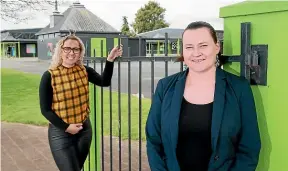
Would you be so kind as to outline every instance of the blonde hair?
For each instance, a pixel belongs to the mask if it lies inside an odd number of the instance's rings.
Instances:
[[[82,41],[79,37],[75,36],[75,35],[73,32],[72,34],[70,33],[69,35],[59,40],[59,41],[56,45],[52,58],[52,61],[49,67],[49,69],[55,69],[61,65],[62,63],[61,53],[62,51],[62,46],[64,45],[65,41],[70,40],[74,40],[78,41],[78,42],[80,46],[80,54],[79,61],[76,62],[76,64],[82,66],[83,64],[83,60],[85,53],[85,47]]]

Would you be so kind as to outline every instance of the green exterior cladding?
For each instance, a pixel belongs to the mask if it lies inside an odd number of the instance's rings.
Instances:
[[[220,17],[224,18],[224,45],[223,54],[228,55],[240,55],[241,43],[240,24],[244,22],[251,22],[251,45],[262,44],[268,44],[268,67],[267,86],[252,86],[254,96],[256,104],[258,116],[258,120],[261,136],[262,146],[257,171],[281,171],[288,170],[288,111],[286,107],[288,107],[288,66],[287,68],[288,60],[287,46],[288,36],[288,1],[246,1],[244,2],[220,8]],[[232,73],[239,75],[240,71],[240,64],[235,62],[235,63],[224,64],[224,69]]]

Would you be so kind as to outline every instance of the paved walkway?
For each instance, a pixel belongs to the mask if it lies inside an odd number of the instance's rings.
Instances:
[[[1,122],[1,170],[4,171],[58,171],[58,170],[54,162],[49,148],[47,136],[47,127],[41,127],[29,125]],[[129,171],[128,160],[128,142],[123,140],[121,148],[122,152],[121,154],[122,158],[121,162],[122,168],[121,170],[125,171]],[[131,149],[132,153],[131,157],[132,161],[132,166],[131,170],[139,170],[138,165],[139,154],[138,151],[138,141],[133,141]],[[110,170],[110,145],[109,137],[104,137],[104,164],[105,170]],[[119,170],[118,166],[119,160],[118,155],[119,153],[118,149],[119,143],[117,138],[113,138],[113,158],[113,170]],[[145,149],[146,146],[144,142],[142,145],[142,171],[149,171]]]

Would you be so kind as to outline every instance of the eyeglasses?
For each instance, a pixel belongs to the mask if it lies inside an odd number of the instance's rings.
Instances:
[[[76,54],[80,53],[81,49],[79,48],[74,48],[66,47],[62,47],[63,51],[66,53],[70,53],[71,51],[72,50],[74,54]]]

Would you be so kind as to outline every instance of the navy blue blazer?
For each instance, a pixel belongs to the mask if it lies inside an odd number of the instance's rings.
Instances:
[[[215,89],[211,130],[211,139],[212,153],[209,164],[208,171],[254,171],[257,167],[261,145],[256,111],[253,94],[249,83],[245,78],[236,76],[221,69],[216,69],[216,85]],[[148,116],[145,130],[147,141],[147,152],[149,164],[152,171],[180,171],[176,156],[176,150],[178,138],[178,122],[188,69],[186,70],[159,80],[155,92],[150,110]]]

